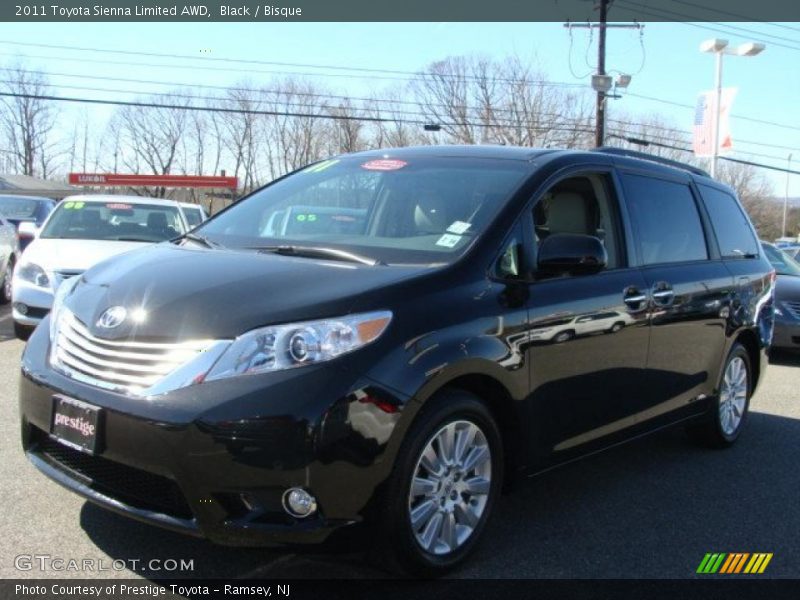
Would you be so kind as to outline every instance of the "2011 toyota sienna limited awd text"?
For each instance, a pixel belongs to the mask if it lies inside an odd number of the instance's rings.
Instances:
[[[763,373],[772,327],[774,274],[734,193],[695,169],[612,149],[590,152],[494,147],[430,147],[360,153],[318,162],[258,190],[180,238],[105,261],[61,286],[49,317],[37,328],[24,353],[20,391],[23,446],[31,461],[49,477],[102,506],[146,522],[231,545],[300,544],[347,538],[365,529],[381,563],[433,575],[462,561],[478,542],[504,483],[671,424],[684,423],[692,438],[717,447],[734,443],[746,422],[749,399]],[[568,325],[597,321],[597,328]]]

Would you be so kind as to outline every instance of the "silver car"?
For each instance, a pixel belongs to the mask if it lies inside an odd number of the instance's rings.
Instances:
[[[0,304],[8,304],[12,298],[12,283],[14,268],[18,262],[20,253],[18,236],[15,226],[0,215]]]

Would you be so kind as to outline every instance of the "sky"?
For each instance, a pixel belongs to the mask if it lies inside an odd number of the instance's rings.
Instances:
[[[71,89],[60,86],[104,87],[135,90],[140,94],[169,91],[174,84],[229,86],[246,79],[258,85],[282,71],[304,72],[336,94],[365,95],[398,83],[373,76],[315,77],[319,70],[212,62],[206,58],[229,58],[408,71],[422,70],[428,63],[454,55],[478,55],[501,58],[513,53],[539,66],[548,79],[587,85],[596,59],[596,33],[591,42],[587,30],[572,30],[572,35],[559,23],[293,23],[5,23],[0,25],[0,65],[21,58],[29,68],[55,73],[97,77],[117,77],[162,81],[169,85],[144,85],[53,75],[49,78],[56,94],[87,97],[133,99],[135,95]],[[733,117],[731,124],[735,150],[730,156],[785,167],[789,153],[794,153],[792,168],[800,170],[800,23],[763,23],[704,24],[646,22],[641,37],[638,30],[613,29],[608,32],[606,69],[634,75],[625,97],[610,102],[609,117],[623,113],[630,116],[658,113],[672,120],[679,128],[691,131],[697,94],[714,85],[714,56],[698,51],[704,39],[723,36],[734,46],[747,41],[764,40],[767,50],[755,57],[725,56],[722,85],[739,88],[732,114],[772,122],[774,126]],[[194,56],[194,60],[128,56],[19,45],[15,42]],[[91,123],[106,123],[112,108],[64,104],[59,125],[68,128],[82,111],[88,112]],[[766,171],[777,196],[783,196],[787,180],[786,174]],[[789,195],[800,196],[800,174],[789,178]],[[104,61],[146,63],[150,65],[110,64]],[[636,94],[657,98],[665,102],[639,98]]]

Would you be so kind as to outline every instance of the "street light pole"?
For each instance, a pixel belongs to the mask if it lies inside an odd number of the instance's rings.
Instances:
[[[781,237],[787,236],[787,217],[788,211],[789,191],[790,175],[789,171],[791,170],[792,153],[789,153],[787,159],[787,169],[785,189],[785,195],[783,211],[783,215],[781,233]]]
[[[734,49],[728,49],[728,40],[715,38],[703,42],[700,46],[700,52],[714,53],[716,62],[715,77],[715,100],[712,138],[713,144],[710,173],[713,179],[717,174],[720,140],[720,130],[722,87],[722,66],[723,54],[739,56],[755,56],[764,50],[765,45],[761,43],[749,42],[740,45]]]
[[[722,72],[723,52],[719,51],[715,53],[716,61],[715,86],[715,109],[713,133],[712,139],[713,141],[713,152],[711,162],[710,174],[712,178],[716,178],[719,153],[719,145],[721,109],[722,85]]]

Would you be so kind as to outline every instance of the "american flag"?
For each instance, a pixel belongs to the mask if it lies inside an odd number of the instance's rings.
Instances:
[[[713,155],[713,132],[716,101],[716,92],[707,90],[699,95],[696,104],[693,125],[693,149],[696,156],[701,157],[709,157]],[[733,146],[729,123],[729,117],[730,109],[737,91],[737,88],[726,88],[721,90],[720,116],[719,123],[719,153],[731,150]]]
[[[712,102],[712,92],[705,92],[698,95],[695,111],[693,129],[693,148],[695,156],[704,157],[713,155],[713,121],[711,112]]]

